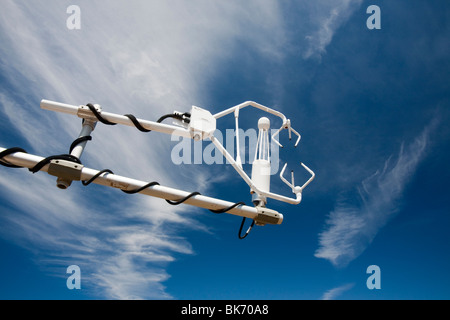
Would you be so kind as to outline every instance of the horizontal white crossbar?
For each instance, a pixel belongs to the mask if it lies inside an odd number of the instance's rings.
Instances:
[[[273,210],[240,205],[226,212],[227,213],[260,221],[262,223],[281,224],[283,220],[283,215]],[[148,184],[147,182],[125,177],[119,175],[108,173],[103,173],[91,183],[116,188],[127,191],[138,189]],[[160,198],[173,201],[177,201],[190,195],[190,192],[159,185],[153,185],[139,192],[141,194]],[[188,199],[183,203],[207,209],[218,210],[230,207],[235,203],[201,195],[195,195]],[[13,165],[28,168],[33,168],[37,163],[41,162],[44,158],[39,156],[22,152],[17,152],[6,156],[2,159]],[[81,172],[81,180],[86,181],[92,178],[100,172],[98,170],[82,167]],[[48,172],[49,165],[47,163],[40,171]],[[0,152],[6,151],[5,148],[0,147]]]
[[[177,126],[170,125],[142,119],[136,119],[141,125],[145,129],[159,132],[167,134],[175,134],[173,135],[189,138],[191,138],[191,133],[184,128]],[[81,106],[75,106],[52,101],[46,100],[45,99],[41,101],[40,105],[42,109],[80,116],[82,110]],[[114,123],[133,127],[135,126],[129,118],[125,116],[107,112],[101,112],[101,116],[106,120],[112,123]]]

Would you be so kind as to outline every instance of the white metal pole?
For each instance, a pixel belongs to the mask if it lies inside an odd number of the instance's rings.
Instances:
[[[286,117],[282,113],[270,108],[260,104],[253,101],[247,101],[245,102],[225,110],[213,115],[216,119],[220,118],[235,111],[237,109],[241,109],[248,106],[251,106],[272,114],[281,118],[283,122],[283,124],[287,121]]]
[[[90,136],[95,127],[95,122],[91,121],[85,121],[82,126],[82,129],[79,135],[79,138]],[[76,156],[74,157],[80,158],[83,152],[85,147],[86,147],[87,141],[83,141],[81,142],[75,146],[71,153],[71,155]]]
[[[79,138],[86,137],[90,136],[90,135],[94,129],[96,124],[96,122],[91,120],[85,120],[83,122],[81,131],[79,135]],[[87,140],[78,143],[73,149],[70,154],[75,157],[79,159],[81,156],[86,146],[87,142]],[[57,177],[57,186],[62,189],[66,189],[71,185],[72,181],[72,180],[65,178],[61,177]]]
[[[92,114],[91,119],[93,115],[87,107],[69,105],[47,100],[42,100],[40,105],[42,109],[76,115],[82,118],[86,115]],[[172,134],[184,137],[191,138],[191,133],[187,130],[178,126],[169,125],[165,124],[141,119],[136,119],[145,129],[159,132],[168,134]],[[134,127],[133,123],[129,118],[125,116],[107,112],[101,112],[101,116],[106,120],[113,123],[125,125],[129,126]]]
[[[79,108],[80,107],[67,104],[51,101],[47,100],[43,100],[42,99],[40,105],[42,109],[48,110],[65,113],[74,115],[78,115],[77,114]]]
[[[138,180],[129,178],[114,174],[104,173],[92,182],[96,184],[128,191],[137,189],[145,186],[148,182]],[[241,205],[227,211],[227,213],[252,219],[263,219],[264,209],[266,210],[277,224],[281,224],[283,219],[283,215],[273,210],[257,208],[244,205]],[[190,195],[190,192],[158,185],[154,185],[139,192],[138,193],[169,200],[176,201]],[[218,210],[230,207],[235,203],[201,195],[195,195],[182,203],[213,210]],[[31,168],[44,159],[43,157],[21,152],[17,152],[3,157],[7,162],[22,167]],[[92,178],[101,171],[83,167],[81,171],[81,180],[86,181]],[[47,173],[49,165],[45,165],[41,170]],[[7,150],[0,147],[0,152]]]

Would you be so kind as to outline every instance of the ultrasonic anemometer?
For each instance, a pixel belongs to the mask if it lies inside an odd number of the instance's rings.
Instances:
[[[287,162],[280,172],[280,179],[291,189],[294,196],[290,197],[270,191],[271,173],[271,160],[269,134],[271,122],[266,116],[258,120],[258,137],[250,178],[243,169],[240,153],[239,136],[239,111],[246,107],[257,108],[282,119],[282,126],[272,135],[271,140],[280,147],[283,147],[277,139],[281,131],[287,129],[290,140],[293,134],[297,136],[295,147],[300,141],[301,135],[291,127],[291,122],[282,113],[252,101],[245,102],[213,115],[207,110],[193,106],[190,111],[185,113],[177,112],[162,116],[157,122],[139,119],[130,114],[122,115],[104,112],[100,106],[91,104],[76,106],[46,100],[42,100],[40,105],[43,109],[75,115],[82,119],[82,128],[78,138],[71,144],[69,154],[56,155],[45,158],[30,154],[20,148],[0,148],[0,164],[7,167],[20,168],[27,168],[32,172],[44,171],[57,178],[57,188],[67,189],[73,181],[80,181],[86,186],[92,183],[119,189],[128,194],[138,193],[164,199],[171,205],[187,204],[207,209],[215,213],[227,213],[243,217],[239,232],[239,238],[243,239],[247,236],[254,225],[263,226],[267,224],[277,225],[282,223],[284,215],[266,207],[268,198],[293,204],[299,204],[302,199],[302,192],[315,177],[314,172],[301,162],[302,167],[308,171],[311,176],[302,186],[295,185],[293,171],[291,171],[291,182],[284,177]],[[108,125],[121,125],[132,126],[143,132],[155,131],[192,139],[196,141],[209,139],[249,186],[254,206],[249,206],[242,202],[235,203],[202,195],[198,192],[189,192],[160,185],[158,182],[146,182],[114,174],[110,169],[97,170],[85,167],[79,160],[98,122]],[[234,112],[236,132],[236,159],[231,155],[214,135],[217,120]],[[245,235],[241,235],[246,218],[253,220]],[[174,124],[161,123],[168,118],[174,119]]]

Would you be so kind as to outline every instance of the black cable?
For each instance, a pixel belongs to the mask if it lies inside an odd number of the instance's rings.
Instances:
[[[196,195],[200,195],[200,193],[198,192],[192,192],[192,193],[185,197],[181,199],[176,201],[168,200],[166,198],[166,202],[172,205],[178,205],[186,201],[190,198]]]
[[[129,194],[134,194],[138,193],[147,188],[151,186],[160,185],[158,182],[151,182],[139,188],[132,190],[125,190],[121,189],[122,192]],[[82,183],[84,186],[88,186],[90,184],[95,180],[101,175],[105,173],[115,174],[114,173],[114,172],[109,169],[105,169],[100,171],[87,181],[82,181]]]
[[[69,154],[58,155],[50,156],[37,163],[34,167],[28,170],[34,173],[40,171],[44,166],[54,160],[65,160],[82,164],[78,158]],[[17,152],[27,153],[24,149],[15,147],[0,152],[0,165],[12,168],[22,168],[8,162],[3,159],[4,157]],[[149,187],[157,185],[161,185],[158,182],[154,181],[134,190],[125,190],[121,189],[124,193],[131,194],[136,194]],[[176,201],[165,199],[170,205],[178,205],[186,201],[196,195],[200,195],[200,192],[191,192],[188,196]],[[83,186],[87,186],[90,184],[101,175],[105,173],[115,174],[111,170],[107,169],[99,171],[99,172],[87,181],[82,181]],[[243,239],[247,237],[255,223],[255,219],[243,236],[242,231],[246,218],[244,217],[240,226],[238,235],[239,239]],[[228,207],[216,210],[208,209],[212,212],[218,214],[227,212],[240,205],[245,205],[245,202],[238,202]],[[89,136],[85,136],[77,139],[73,142],[70,149],[72,150],[76,145],[84,141],[87,141],[93,138]]]
[[[176,201],[165,199],[168,204],[174,205],[178,205],[186,201],[192,197],[196,195],[202,195],[198,192],[193,192],[181,199]],[[242,231],[246,218],[244,217],[240,226],[238,237],[242,240],[246,238],[252,229],[255,224],[255,220],[253,220],[250,226],[244,235],[242,235]],[[158,182],[151,182],[137,189],[128,191],[129,190],[120,190],[125,193],[130,194],[134,194],[138,193],[147,188],[151,186],[160,185]],[[226,208],[216,210],[210,209],[209,210],[214,213],[219,214],[224,213],[240,205],[245,205],[245,202],[238,202]],[[106,169],[99,172],[88,181],[82,181],[82,184],[86,186],[90,184],[102,174],[107,172],[113,174],[112,170]]]
[[[80,137],[74,140],[71,145],[69,151],[69,153],[72,153],[73,149],[79,144],[85,141],[90,141],[92,140],[92,136],[82,136],[84,137]]]
[[[171,200],[165,199],[167,203],[171,204],[172,205],[178,205],[186,201],[192,197],[196,195],[201,195],[201,193],[199,192],[192,192],[187,196],[179,200]],[[134,190],[120,190],[125,193],[130,194],[135,194],[151,186],[160,185],[158,182],[150,182],[142,187]],[[243,202],[238,202],[226,208],[216,210],[210,209],[209,210],[214,213],[219,214],[227,212],[232,209],[240,205],[245,205],[245,203]],[[93,182],[96,179],[102,174],[105,173],[109,173],[114,174],[111,170],[107,169],[104,169],[87,181],[82,181],[82,184],[86,186]]]
[[[245,205],[245,203],[243,202],[239,202],[237,203],[236,203],[227,208],[217,210],[209,209],[210,211],[214,213],[219,214],[227,212],[232,209],[238,206],[239,205]]]
[[[93,104],[89,103],[86,105],[95,116],[98,120],[104,124],[109,125],[116,125],[116,123],[113,123],[103,118],[99,112],[98,112]]]
[[[115,174],[110,170],[108,169],[103,169],[105,170],[102,170],[95,175],[90,179],[86,181],[81,181],[84,186],[88,186],[90,184],[102,174],[105,173]]]
[[[27,153],[24,149],[16,147],[13,147],[0,152],[0,165],[11,168],[22,168],[24,167],[14,165],[10,163],[3,159],[4,157],[17,152]]]
[[[189,123],[190,121],[191,114],[187,112],[186,112],[182,114],[177,113],[169,114],[164,115],[159,118],[157,122],[160,123],[166,119],[168,118],[172,118],[176,119]]]
[[[45,165],[49,163],[53,160],[64,160],[79,163],[77,164],[82,164],[80,160],[76,157],[70,154],[63,154],[61,155],[55,155],[45,158],[39,162],[33,167],[29,169],[32,173],[36,173],[42,169]],[[2,159],[6,156],[18,152],[28,153],[24,149],[15,147],[4,150],[4,151],[0,153],[0,164],[6,167],[15,168],[22,168],[24,167],[13,165]],[[75,139],[70,146],[70,153],[79,143],[92,140],[92,136],[86,136]]]
[[[79,163],[77,164],[82,164],[80,160],[76,157],[72,155],[68,154],[63,154],[61,155],[56,155],[45,158],[39,162],[33,167],[29,169],[30,172],[35,173],[41,170],[42,168],[53,160],[64,160]],[[22,168],[21,166],[17,166],[9,163],[2,159],[5,156],[18,152],[28,153],[24,150],[25,149],[14,147],[12,148],[7,149],[0,153],[0,165],[2,165],[6,167],[15,168]]]
[[[142,132],[150,132],[153,130],[146,129],[140,124],[134,115],[130,114],[125,114],[124,116],[128,117],[133,123],[138,130]]]
[[[255,220],[253,220],[250,226],[244,235],[242,235],[242,231],[246,218],[244,217],[240,226],[238,236],[241,240],[246,238],[252,229],[255,224]],[[226,208],[215,210],[209,209],[211,212],[219,214],[224,213],[240,205],[245,205],[245,203],[243,202],[238,202]],[[182,203],[189,199],[190,198],[196,195],[200,195],[200,193],[198,192],[192,192],[192,193],[182,199],[181,199],[177,201],[166,200],[169,204],[173,205],[177,205]]]
[[[244,224],[246,220],[246,218],[244,217],[241,224],[238,235],[239,239],[241,239],[241,240],[246,238],[250,232],[253,227],[255,223],[255,220],[253,220],[250,226],[246,232],[244,236],[241,235]]]
[[[179,119],[179,117],[174,116],[176,115],[171,114],[167,114],[162,116],[156,121],[159,123],[160,123],[166,119],[172,117],[170,118],[175,118]]]
[[[175,113],[171,114],[167,114],[160,117],[157,121],[157,123],[161,123],[163,121],[168,118],[174,118],[187,123],[190,123],[190,120],[191,114],[187,112],[186,113],[180,114]],[[86,104],[86,105],[94,115],[97,119],[99,121],[107,125],[115,125],[118,123],[114,123],[107,120],[100,115],[102,114],[98,112],[93,104],[90,103]],[[142,126],[134,115],[130,114],[126,114],[123,116],[126,116],[134,125],[139,131],[144,132],[151,132],[152,130],[147,129]]]
[[[120,190],[123,191],[125,193],[130,194],[134,194],[138,193],[147,188],[151,186],[160,185],[158,182],[150,182],[142,187],[134,190]]]
[[[82,164],[80,160],[76,157],[72,155],[68,154],[61,154],[63,155],[58,155],[50,156],[44,159],[39,162],[33,167],[29,169],[30,172],[35,173],[36,173],[41,170],[44,166],[48,164],[53,160],[64,160],[72,162],[75,162],[79,164]]]

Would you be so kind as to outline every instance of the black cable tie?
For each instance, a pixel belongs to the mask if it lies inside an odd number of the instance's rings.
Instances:
[[[161,185],[157,182],[151,182],[142,187],[134,190],[124,190],[122,189],[123,192],[129,194],[134,194],[138,193],[147,188],[152,186],[159,185]]]
[[[166,202],[172,205],[178,205],[186,201],[190,198],[196,195],[200,195],[200,193],[198,192],[192,192],[192,193],[185,197],[181,199],[176,201],[168,200],[166,198]]]
[[[252,229],[255,223],[255,220],[253,220],[250,226],[246,232],[243,236],[241,235],[244,224],[246,220],[246,217],[243,218],[243,219],[240,227],[238,236],[241,240],[246,238]]]
[[[110,125],[116,125],[116,123],[113,123],[103,118],[99,112],[98,112],[93,104],[90,103],[86,104],[86,105],[95,116],[96,117],[98,121],[102,122],[103,124]]]
[[[245,203],[243,202],[239,202],[237,203],[236,203],[232,205],[227,208],[215,210],[211,209],[208,209],[212,212],[218,214],[224,213],[238,206],[239,205],[245,205]]]
[[[90,184],[95,180],[101,175],[104,173],[107,173],[114,174],[111,170],[107,169],[103,169],[105,170],[102,170],[95,175],[90,179],[86,181],[81,181],[84,186],[88,186]]]
[[[130,114],[125,114],[124,116],[128,117],[132,122],[137,129],[142,132],[151,132],[152,130],[147,129],[142,126],[139,122],[134,115]]]
[[[41,170],[42,168],[53,160],[64,160],[79,163],[77,164],[82,164],[80,160],[76,157],[72,155],[68,154],[61,154],[63,155],[58,155],[50,156],[44,159],[37,163],[34,167],[29,169],[32,173],[35,173]]]
[[[16,147],[13,147],[0,152],[0,165],[11,168],[22,168],[24,167],[14,165],[10,163],[5,160],[3,160],[4,157],[17,152],[27,153],[24,149]]]
[[[72,153],[73,149],[79,144],[85,141],[90,141],[92,140],[92,136],[82,136],[84,137],[80,137],[74,140],[71,145],[69,151],[70,149],[69,153]]]

